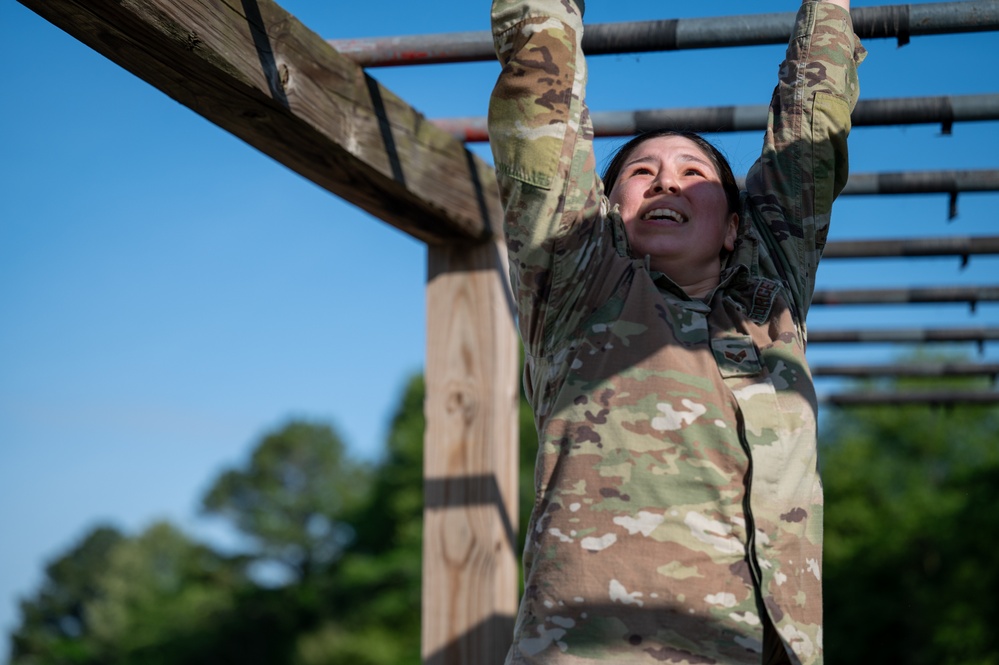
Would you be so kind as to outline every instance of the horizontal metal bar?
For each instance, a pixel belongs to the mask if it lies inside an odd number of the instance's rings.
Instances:
[[[821,402],[841,407],[856,406],[915,405],[923,404],[927,405],[952,406],[963,404],[970,405],[982,405],[999,404],[999,392],[984,390],[977,391],[935,390],[931,391],[877,392],[864,391],[860,392],[828,394],[820,397]]]
[[[613,54],[787,43],[794,23],[794,12],[749,15],[594,24],[585,27],[582,47],[587,55]],[[999,0],[980,0],[968,2],[948,2],[856,8],[851,11],[856,32],[862,39],[897,38],[900,44],[907,43],[912,36],[999,30]],[[365,67],[376,67],[492,60],[494,56],[491,33],[485,31],[389,37],[327,40],[339,52]]]
[[[850,258],[922,257],[941,256],[958,256],[965,258],[974,255],[999,254],[999,236],[951,236],[953,237],[874,240],[833,241],[827,244],[823,253],[823,259]]]
[[[968,286],[966,287],[942,287],[879,289],[852,289],[815,291],[812,300],[812,305],[851,305],[921,303],[967,302],[971,303],[999,301],[999,286]]]
[[[882,377],[904,377],[983,376],[996,377],[999,373],[999,363],[922,362],[888,365],[817,365],[810,367],[814,377],[848,377],[859,378]]]
[[[974,342],[999,341],[999,327],[970,327],[972,328],[904,329],[819,330],[808,329],[808,343],[881,343]]]
[[[629,136],[651,129],[671,128],[704,133],[718,133],[744,131],[760,131],[767,128],[768,105],[743,105],[739,106],[696,107],[626,111],[594,112],[591,115],[595,137]],[[955,122],[999,120],[999,92],[967,95],[935,96],[860,100],[852,113],[852,123],[854,127],[905,124],[940,124],[947,130]],[[487,119],[482,116],[469,117],[433,119],[433,123],[462,141],[469,142],[488,142]]]
[[[843,195],[877,195],[894,194],[970,192],[999,191],[999,169],[982,169],[977,170],[924,171],[902,172],[867,173],[851,174]]]

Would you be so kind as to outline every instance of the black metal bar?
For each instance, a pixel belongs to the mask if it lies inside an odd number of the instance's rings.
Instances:
[[[828,243],[823,253],[823,259],[850,258],[930,257],[935,256],[958,256],[964,258],[973,255],[999,254],[999,236],[981,236],[977,237],[959,236],[950,237],[873,240],[838,241]]]
[[[999,404],[999,392],[984,390],[977,391],[935,390],[933,391],[877,392],[859,392],[830,394],[820,397],[821,402],[841,407],[858,406],[912,405],[920,404],[942,406]]]
[[[812,300],[812,305],[853,305],[965,302],[973,303],[999,301],[999,286],[984,286],[880,289],[852,289],[815,291]]]
[[[715,133],[765,130],[769,108],[765,105],[732,106],[597,112],[591,114],[595,137],[629,136],[651,129],[674,128],[703,133]],[[900,124],[932,124],[951,125],[956,122],[999,120],[999,93],[860,100],[852,115],[852,126],[880,126]],[[488,142],[486,117],[436,118],[434,124],[465,142]]]
[[[949,343],[960,342],[982,342],[999,340],[999,327],[974,327],[970,328],[911,329],[822,330],[809,329],[808,334],[808,344],[825,343],[914,343],[939,342]]]
[[[974,170],[922,171],[870,173],[852,173],[841,195],[873,195],[939,193],[955,194],[961,192],[978,192],[999,191],[999,169],[980,169]],[[737,177],[739,188],[744,187],[744,176]]]
[[[926,171],[918,172],[892,172],[865,174],[851,174],[843,195],[872,195],[926,193],[948,193],[982,191],[999,191],[999,169],[983,169],[977,170]]]
[[[750,15],[595,24],[585,26],[583,49],[589,55],[613,54],[787,43],[794,21],[794,12]],[[948,2],[856,8],[852,10],[855,31],[862,38],[897,38],[900,44],[907,42],[911,36],[999,30],[999,0],[979,0],[967,2]],[[490,33],[485,31],[389,37],[327,40],[332,46],[364,67],[376,67],[492,60],[495,56]]]
[[[812,365],[811,370],[814,377],[846,377],[859,378],[882,377],[933,377],[956,376],[960,377],[979,376],[988,376],[994,378],[999,374],[999,363],[924,362],[916,362],[898,365]]]

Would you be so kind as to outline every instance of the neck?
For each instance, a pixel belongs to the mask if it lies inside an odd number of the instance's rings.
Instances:
[[[653,260],[650,264],[651,269],[664,273],[691,298],[702,298],[708,295],[720,284],[721,260],[712,262],[708,265],[692,266],[678,265],[674,262],[659,261]]]

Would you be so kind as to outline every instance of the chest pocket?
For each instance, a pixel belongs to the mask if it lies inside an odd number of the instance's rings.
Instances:
[[[751,376],[758,375],[763,371],[758,351],[750,336],[746,335],[727,335],[723,337],[712,339],[711,344],[713,354],[722,377],[727,378]]]

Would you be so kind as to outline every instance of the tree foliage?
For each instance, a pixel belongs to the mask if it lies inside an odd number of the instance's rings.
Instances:
[[[946,409],[923,406],[853,408],[832,413],[830,425],[822,437],[823,473],[826,493],[825,588],[827,662],[831,663],[888,662],[915,665],[999,665],[999,601],[994,590],[999,588],[999,560],[991,543],[999,527],[999,514],[993,509],[999,498],[999,408],[966,405]]]
[[[90,632],[90,622],[86,608],[100,597],[99,577],[105,569],[111,552],[123,539],[122,533],[111,527],[99,526],[92,530],[63,556],[55,560],[46,567],[44,581],[34,598],[22,601],[20,607],[22,618],[21,626],[11,637],[12,662],[17,663],[50,663],[54,665],[93,662],[97,655],[95,645],[81,638]]]
[[[244,467],[227,470],[217,480],[205,496],[201,505],[206,513],[223,517],[256,543],[259,557],[285,564],[299,581],[310,578],[321,567],[337,559],[353,539],[353,531],[341,518],[362,502],[368,488],[369,469],[346,456],[343,443],[328,425],[303,422],[292,422],[277,431],[266,435]]]
[[[371,467],[352,460],[329,425],[293,421],[261,438],[246,464],[223,472],[203,499],[204,509],[251,537],[255,548],[245,556],[225,555],[194,541],[166,522],[155,524],[134,537],[99,526],[47,567],[44,583],[21,606],[22,622],[12,637],[12,665],[269,665],[277,662],[292,665],[417,665],[420,661],[423,481],[424,381],[418,375],[408,381],[391,424],[384,457]],[[999,665],[999,603],[993,590],[999,587],[999,558],[993,554],[992,534],[999,530],[999,518],[992,508],[999,500],[999,409],[964,407],[949,410],[914,407],[867,407],[831,412],[821,439],[826,495],[826,645],[829,664],[882,662],[918,665]],[[537,446],[532,414],[521,399],[521,533],[533,503],[533,469]],[[278,561],[294,573],[286,585],[264,585],[248,572],[253,561]]]

